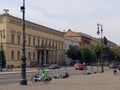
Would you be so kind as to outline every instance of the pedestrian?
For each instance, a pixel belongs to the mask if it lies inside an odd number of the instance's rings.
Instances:
[[[87,67],[85,61],[83,64],[84,67],[83,74],[87,74]]]

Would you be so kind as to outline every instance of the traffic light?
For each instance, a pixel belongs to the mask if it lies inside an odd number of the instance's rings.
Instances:
[[[104,45],[107,45],[107,39],[104,35]]]

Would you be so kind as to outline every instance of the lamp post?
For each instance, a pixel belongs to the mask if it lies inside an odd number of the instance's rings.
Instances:
[[[98,35],[101,34],[101,58],[100,56],[101,64],[101,72],[103,73],[104,72],[103,61],[103,25],[102,25],[98,23],[97,26],[97,33]],[[98,29],[101,28],[101,30]]]
[[[23,28],[22,26],[23,30],[23,39],[22,52],[22,57],[21,60],[22,58],[21,69],[21,77],[20,84],[23,85],[27,85],[26,72],[26,62],[25,49],[25,0],[23,0],[23,6],[21,6],[21,11],[23,14]]]

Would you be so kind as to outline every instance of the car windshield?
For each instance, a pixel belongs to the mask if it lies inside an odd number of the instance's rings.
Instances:
[[[73,66],[80,65],[82,64],[79,63],[77,63]]]
[[[59,65],[54,64],[50,66],[53,66],[51,67],[57,66]]]

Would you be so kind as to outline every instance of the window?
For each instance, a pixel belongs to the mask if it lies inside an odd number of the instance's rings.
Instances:
[[[63,49],[63,43],[61,43],[61,49]]]
[[[42,47],[44,44],[44,40],[42,40]]]
[[[56,50],[57,48],[57,40],[56,42]]]
[[[11,51],[11,60],[14,60],[14,51]]]
[[[54,42],[53,40],[52,46],[54,49]]]
[[[49,47],[51,47],[51,41],[49,41]]]
[[[48,41],[46,39],[45,44],[46,47],[48,45]]]
[[[38,46],[40,46],[40,40],[38,38]]]
[[[35,52],[33,52],[33,60],[35,60]]]
[[[20,35],[18,35],[18,43],[20,46]]]
[[[31,38],[29,36],[28,40],[28,44],[30,47],[31,43]]]
[[[59,50],[60,48],[60,41],[59,43]]]
[[[20,51],[18,51],[17,54],[17,59],[20,60]]]
[[[35,38],[33,38],[33,46],[35,46]]]
[[[31,60],[31,54],[32,53],[28,52],[28,60]]]
[[[11,34],[11,43],[14,44],[14,34]]]

